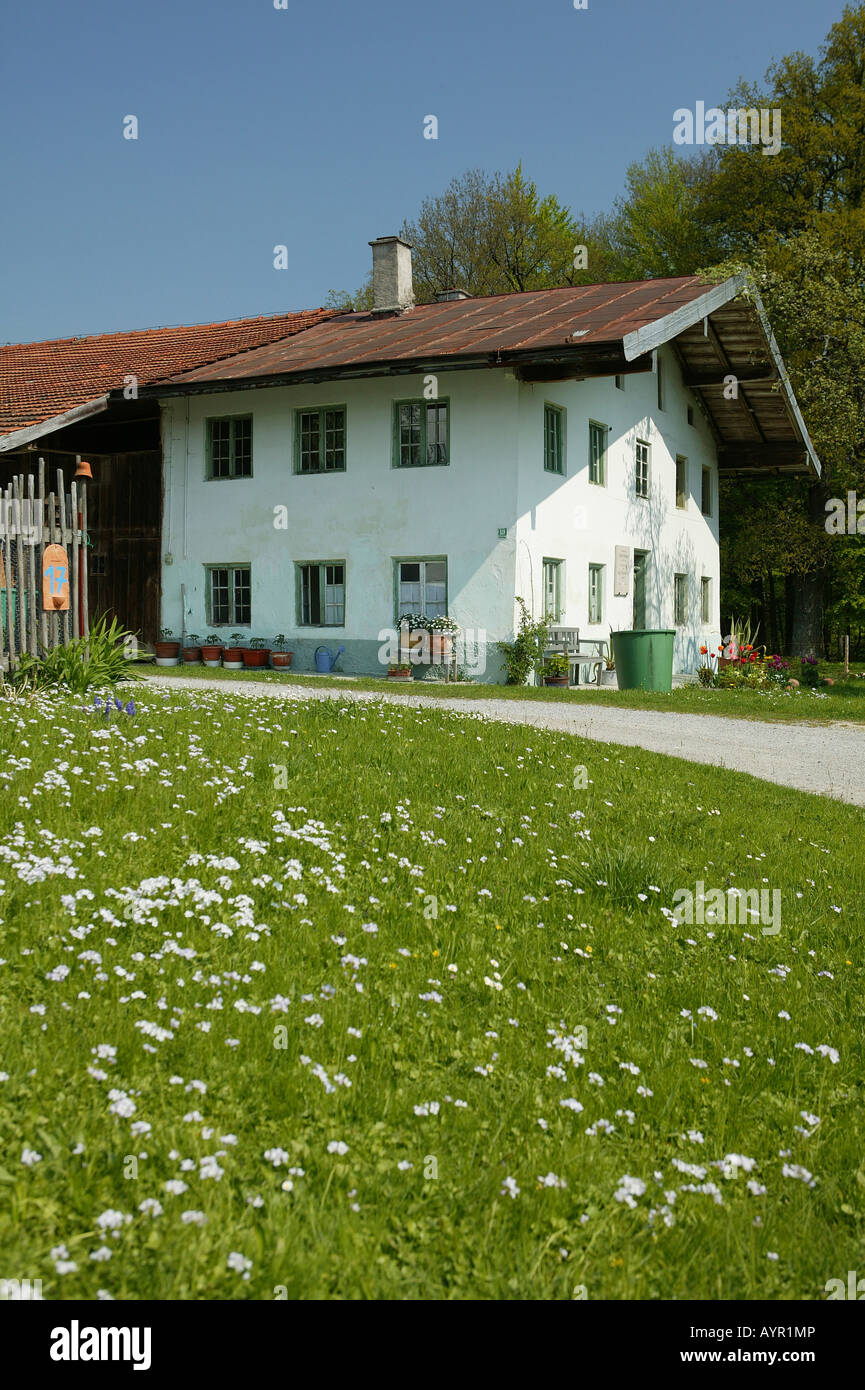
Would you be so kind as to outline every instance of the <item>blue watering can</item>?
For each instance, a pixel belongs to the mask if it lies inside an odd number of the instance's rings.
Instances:
[[[319,646],[315,652],[315,660],[316,672],[324,674],[331,672],[334,668],[339,658],[345,651],[345,646],[340,646],[336,652],[332,654],[330,650],[324,646]]]

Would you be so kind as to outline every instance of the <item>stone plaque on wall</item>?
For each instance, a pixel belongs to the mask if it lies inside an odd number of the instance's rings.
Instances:
[[[630,591],[631,555],[630,547],[624,546],[615,546],[614,596],[627,596]]]

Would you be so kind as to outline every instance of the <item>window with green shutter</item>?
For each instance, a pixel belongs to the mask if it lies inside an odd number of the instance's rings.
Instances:
[[[564,562],[559,559],[548,559],[544,558],[543,566],[544,616],[553,621],[559,621],[562,615],[563,609],[562,603]]]
[[[298,604],[298,624],[304,626],[345,626],[345,562],[341,561],[300,563],[296,566],[299,581]]]
[[[209,418],[207,422],[207,477],[212,480],[219,479],[247,478],[252,476],[252,415]]]
[[[561,475],[565,473],[564,457],[564,412],[562,408],[547,403],[544,408],[544,470]]]
[[[344,405],[300,410],[296,412],[296,471],[303,474],[339,471],[346,471],[346,409]]]
[[[603,593],[604,565],[589,565],[589,590],[588,621],[591,626],[603,623]]]
[[[606,485],[606,448],[608,428],[605,424],[589,421],[589,483],[601,486]]]
[[[449,464],[449,401],[417,400],[394,402],[394,467],[440,466]]]

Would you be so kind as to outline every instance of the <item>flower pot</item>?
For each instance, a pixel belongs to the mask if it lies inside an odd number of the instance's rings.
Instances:
[[[410,667],[399,668],[399,669],[387,672],[387,679],[394,681],[411,681],[413,678],[412,671]]]
[[[618,684],[616,671],[613,667],[612,669],[603,669],[601,672],[601,678],[600,683],[602,687],[617,688]]]
[[[179,642],[165,642],[155,642],[155,652],[157,663],[163,663],[169,660],[173,662],[179,660],[180,646]]]
[[[185,647],[182,653],[184,664],[198,664],[201,659],[201,647]]]
[[[569,677],[566,675],[561,676],[545,677],[544,682],[545,686],[566,687],[569,685]]]
[[[263,668],[267,666],[271,655],[271,650],[266,648],[257,649],[249,648],[245,648],[242,653],[243,659],[243,663],[246,668]]]
[[[271,653],[271,663],[273,668],[277,670],[286,670],[290,668],[293,657],[293,652],[275,651]]]
[[[205,666],[212,667],[219,667],[221,663],[223,649],[221,645],[202,645],[201,650],[201,655]]]
[[[430,663],[435,664],[446,664],[453,658],[453,639],[449,634],[431,633],[430,638]]]
[[[230,665],[232,668],[242,666],[243,662],[243,649],[239,647],[224,647],[222,654],[223,662],[226,666]]]

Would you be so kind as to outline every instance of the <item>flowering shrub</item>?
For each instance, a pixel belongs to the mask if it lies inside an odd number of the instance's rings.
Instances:
[[[816,687],[819,683],[820,678],[819,673],[818,662],[816,658],[806,656],[801,658],[801,683],[810,687]]]

